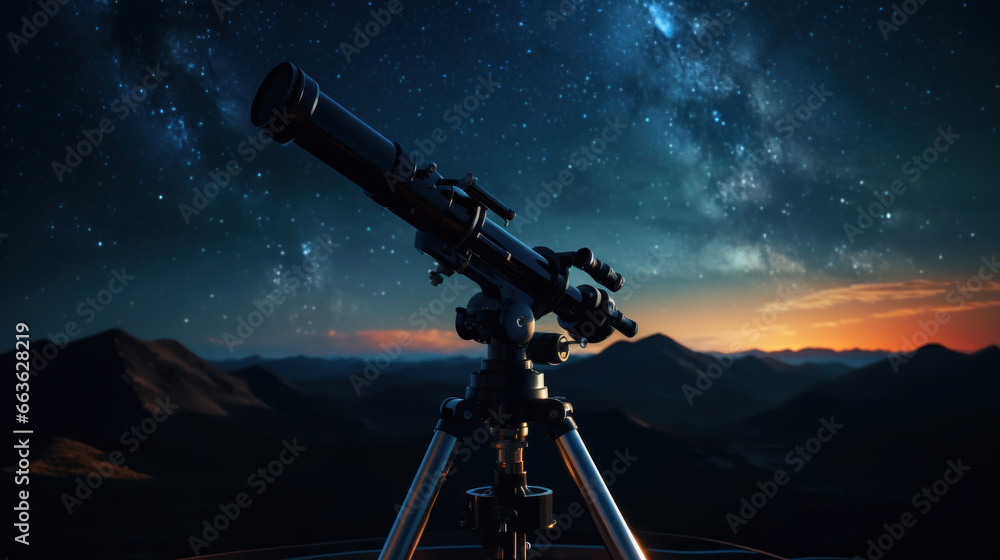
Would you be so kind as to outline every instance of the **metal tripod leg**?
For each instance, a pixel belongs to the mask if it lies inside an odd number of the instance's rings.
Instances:
[[[378,560],[409,560],[413,554],[428,520],[430,512],[440,487],[451,468],[459,441],[457,437],[437,428],[432,439],[380,554]]]
[[[591,515],[607,547],[615,560],[645,560],[645,556],[617,506],[579,433],[575,427],[554,439],[564,462],[585,500]]]

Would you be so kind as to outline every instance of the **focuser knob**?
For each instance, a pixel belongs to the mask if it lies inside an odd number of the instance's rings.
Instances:
[[[531,339],[526,349],[528,359],[537,364],[558,365],[566,361],[570,354],[570,347],[577,344],[582,348],[586,347],[587,343],[586,337],[574,342],[565,335],[557,333],[536,333]]]

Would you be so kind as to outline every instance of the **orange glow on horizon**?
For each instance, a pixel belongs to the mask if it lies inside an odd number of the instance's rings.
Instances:
[[[330,336],[336,349],[350,354],[365,353],[394,353],[398,351],[447,354],[468,349],[470,342],[460,339],[455,332],[438,329],[412,330],[399,329],[370,329],[347,333],[338,333]]]
[[[820,348],[835,350],[909,351],[929,343],[938,343],[956,351],[974,352],[991,345],[1000,345],[1000,281],[981,281],[976,276],[960,281],[922,279],[813,288],[788,284],[778,288],[763,286],[723,286],[706,284],[649,288],[616,298],[617,305],[641,325],[637,340],[659,332],[696,351],[732,353],[751,350],[774,351]],[[354,356],[378,354],[451,354],[482,355],[483,345],[463,340],[450,328],[416,330],[398,329],[368,329],[352,332],[330,330],[296,335],[296,351],[304,354]],[[253,341],[261,347],[288,349],[288,338],[259,335]],[[574,350],[576,355],[595,354],[625,338],[617,333],[605,342]],[[538,332],[562,332],[551,315],[535,324]],[[211,339],[212,345],[223,345],[223,341]]]
[[[752,349],[771,351],[825,348],[840,351],[856,349],[894,351],[909,351],[929,343],[938,343],[955,350],[972,352],[1000,342],[1000,282],[950,282],[919,279],[904,282],[856,284],[807,292],[781,291],[765,296],[734,297],[701,300],[675,309],[663,319],[641,317],[644,333],[661,332],[698,351],[736,352]],[[754,304],[748,300],[759,298]]]

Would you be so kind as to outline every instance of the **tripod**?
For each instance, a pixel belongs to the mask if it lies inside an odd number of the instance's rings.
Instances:
[[[511,304],[499,313],[484,313],[458,308],[458,322],[461,335],[470,334],[470,321],[475,327],[475,317],[484,315],[496,318],[501,324],[484,328],[506,339],[494,337],[488,341],[488,353],[479,370],[471,374],[465,398],[450,398],[443,401],[434,434],[381,552],[379,560],[409,560],[416,548],[439,490],[451,468],[461,440],[469,437],[476,425],[489,431],[497,456],[492,486],[467,490],[468,506],[463,524],[479,531],[486,559],[526,560],[530,546],[527,539],[528,532],[552,527],[552,491],[546,488],[527,485],[523,456],[529,423],[538,422],[555,443],[566,466],[584,498],[606,546],[615,560],[645,560],[644,554],[624,519],[593,461],[572,417],[573,406],[562,397],[549,397],[543,374],[533,369],[533,361],[555,365],[568,359],[570,343],[566,336],[552,333],[532,334],[534,320],[530,313],[510,312],[524,304]],[[482,303],[483,295],[478,293],[469,304]]]

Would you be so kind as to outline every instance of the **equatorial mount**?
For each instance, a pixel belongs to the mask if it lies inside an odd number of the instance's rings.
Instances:
[[[603,341],[616,329],[630,337],[637,333],[637,324],[623,315],[606,290],[587,285],[576,286],[576,308],[559,314],[559,323],[569,334],[535,332],[535,320],[559,307],[547,302],[556,301],[569,289],[568,275],[572,266],[584,271],[601,286],[615,293],[625,285],[625,277],[597,258],[590,249],[557,253],[545,247],[534,247],[552,275],[541,301],[498,276],[475,276],[482,290],[456,311],[456,330],[461,338],[487,344],[487,355],[478,371],[472,372],[464,399],[446,399],[434,437],[405,501],[408,507],[401,510],[379,558],[383,560],[409,560],[426,523],[434,497],[420,496],[420,488],[439,488],[459,446],[476,425],[487,428],[497,455],[491,485],[469,489],[461,526],[478,531],[485,558],[496,560],[524,560],[531,546],[527,536],[552,527],[553,492],[547,488],[528,485],[525,457],[529,424],[539,423],[558,447],[566,465],[580,489],[613,557],[617,560],[643,560],[643,553],[615,504],[578,433],[571,404],[565,398],[549,396],[543,374],[533,368],[535,363],[558,365],[568,360],[571,346]],[[465,190],[478,207],[476,214],[492,211],[509,221],[515,212],[480,185],[471,172],[461,181],[441,179],[435,183]],[[459,268],[439,262],[429,275],[434,286],[456,272],[468,273],[474,258],[470,251],[457,260]],[[433,163],[415,176],[428,178],[438,168]],[[466,244],[477,238],[479,232],[473,229],[465,239]],[[421,249],[421,237],[418,233],[417,244]]]

